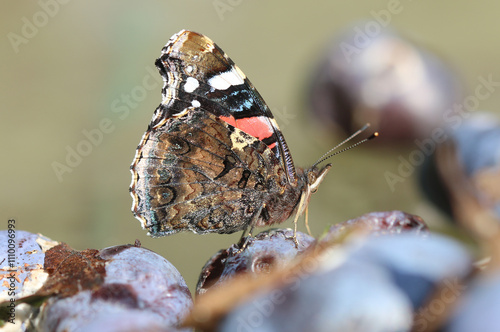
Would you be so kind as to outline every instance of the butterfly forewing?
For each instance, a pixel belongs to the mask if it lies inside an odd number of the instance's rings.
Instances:
[[[292,158],[285,140],[269,108],[252,84],[245,75],[221,49],[206,36],[191,31],[182,31],[172,37],[167,45],[163,48],[161,57],[155,62],[165,79],[165,85],[163,89],[162,118],[169,117],[182,111],[187,107],[196,106],[217,116],[236,127],[261,140],[272,149],[276,156],[281,162],[291,183],[296,182],[296,173]],[[254,125],[257,121],[260,125]]]

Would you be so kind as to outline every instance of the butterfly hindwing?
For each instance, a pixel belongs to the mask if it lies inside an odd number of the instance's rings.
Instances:
[[[168,235],[185,230],[190,230],[196,233],[231,233],[245,228],[260,210],[265,198],[284,190],[280,184],[285,183],[285,175],[273,153],[263,142],[220,120],[212,114],[197,110],[191,110],[187,115],[168,119],[164,125],[146,133],[138,149],[132,169],[134,178],[131,189],[135,202],[134,212],[140,219],[144,228],[148,229],[152,236]]]

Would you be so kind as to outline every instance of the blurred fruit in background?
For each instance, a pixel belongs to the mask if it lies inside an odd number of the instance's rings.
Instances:
[[[325,129],[336,132],[340,129],[347,133],[352,132],[368,122],[381,133],[379,142],[397,142],[430,136],[432,129],[443,125],[443,116],[461,96],[461,87],[455,74],[446,63],[430,52],[414,44],[389,29],[375,34],[356,27],[340,35],[328,48],[312,79],[309,98],[309,108]]]
[[[343,236],[336,236],[329,239],[310,243],[308,248],[295,257],[290,256],[290,247],[282,238],[282,234],[290,233],[290,230],[273,230],[274,237],[262,233],[256,236],[259,247],[273,253],[275,257],[288,256],[286,264],[280,264],[276,261],[272,269],[266,269],[266,273],[249,269],[229,275],[215,287],[209,289],[198,297],[186,324],[206,331],[405,331],[415,327],[429,326],[443,314],[434,311],[434,295],[446,293],[446,305],[457,302],[465,287],[465,280],[472,270],[471,256],[463,245],[457,241],[441,235],[421,232],[425,224],[420,218],[397,211],[370,213],[357,219],[346,227],[333,229],[335,233],[344,232]],[[411,221],[413,227],[382,227],[388,232],[382,232],[379,227],[372,227],[391,219]],[[255,249],[247,250],[252,253]]]
[[[420,186],[426,197],[439,208],[458,221],[470,223],[466,218],[479,213],[488,212],[491,216],[500,220],[500,120],[491,113],[477,113],[464,121],[454,130],[450,132],[448,140],[438,145],[433,154],[427,157],[426,161],[420,169]],[[478,227],[476,231],[482,232]],[[485,229],[486,233],[490,232]]]
[[[500,326],[500,316],[498,313],[500,306],[500,279],[498,273],[480,277],[472,283],[463,298],[461,302],[456,308],[451,315],[450,321],[447,323],[446,332],[467,332],[471,331],[492,332],[498,331]]]
[[[490,113],[476,113],[463,121],[455,130],[450,132],[448,140],[438,145],[433,154],[429,156],[421,168],[419,182],[422,190],[427,198],[443,211],[475,241],[482,258],[478,267],[482,270],[480,275],[473,280],[458,305],[453,307],[445,331],[455,332],[475,330],[480,331],[497,331],[499,327],[498,314],[498,293],[499,287],[498,276],[500,268],[500,123],[497,117]]]

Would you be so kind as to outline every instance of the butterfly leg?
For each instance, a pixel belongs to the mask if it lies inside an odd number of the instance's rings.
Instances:
[[[296,214],[295,213],[294,223],[294,227],[293,240],[295,244],[295,247],[298,248],[299,242],[298,244],[297,235],[296,237],[297,231],[298,219],[300,215],[300,211],[302,210],[301,206],[302,207],[305,201],[305,196],[306,195],[302,194],[299,203],[299,207]]]
[[[294,231],[293,236],[292,238],[295,244],[295,247],[298,248],[298,242],[296,234],[297,234],[297,223],[299,215],[298,212],[295,216],[294,223]]]
[[[243,242],[243,243],[240,248],[236,253],[238,254],[242,252],[245,249],[249,242],[252,237],[252,232],[254,227],[253,225],[248,227],[250,227],[250,229],[245,239],[245,236],[246,228],[243,232],[242,236],[238,242],[239,244]]]
[[[308,223],[308,207],[306,207],[305,212],[305,224],[309,235],[312,236],[313,236]]]
[[[237,254],[241,253],[246,247],[247,246],[252,235],[253,230],[258,219],[259,218],[262,211],[265,206],[265,204],[260,207],[260,208],[256,214],[255,214],[250,222],[244,230],[240,239],[238,242],[238,244],[242,243],[239,250],[235,253]],[[248,234],[245,239],[245,234],[247,230],[248,229],[249,229]]]

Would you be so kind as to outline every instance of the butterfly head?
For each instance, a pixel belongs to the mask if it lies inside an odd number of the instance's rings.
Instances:
[[[308,170],[305,175],[306,175],[306,180],[307,186],[306,191],[310,194],[308,195],[315,193],[318,189],[319,186],[328,172],[332,166],[332,164],[328,164],[323,167],[319,168],[315,166]]]
[[[316,166],[311,167],[310,169],[304,170],[302,174],[305,184],[303,188],[299,203],[296,208],[297,215],[300,215],[304,212],[308,205],[311,195],[317,191],[319,186],[332,166],[331,164],[328,164],[323,167],[319,168]]]

